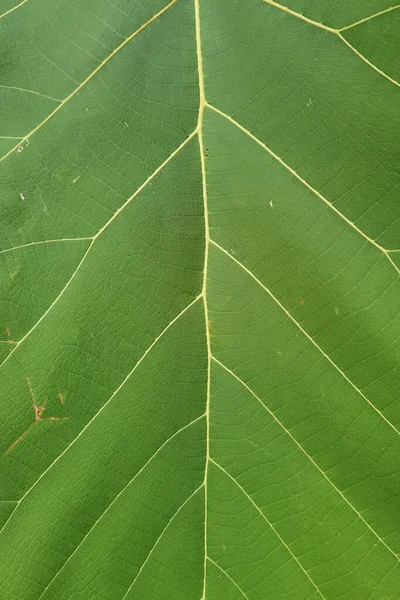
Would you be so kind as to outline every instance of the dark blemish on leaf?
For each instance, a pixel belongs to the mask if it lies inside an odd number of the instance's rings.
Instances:
[[[14,448],[27,434],[31,428],[35,426],[41,421],[57,421],[66,420],[70,417],[56,417],[52,416],[46,417],[42,417],[46,409],[47,398],[42,405],[38,406],[35,398],[31,383],[29,378],[27,376],[26,380],[29,390],[31,398],[32,406],[35,416],[34,420],[28,427],[8,448],[5,452],[5,455]],[[61,400],[60,396],[61,392],[59,395],[60,400]]]

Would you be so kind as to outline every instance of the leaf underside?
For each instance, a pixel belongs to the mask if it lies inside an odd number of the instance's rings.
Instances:
[[[0,62],[0,337],[1,483],[0,488],[1,600],[163,600],[398,600],[400,592],[399,297],[400,251],[400,99],[399,10],[388,1],[268,0],[86,0],[3,0],[0,4],[1,57]]]

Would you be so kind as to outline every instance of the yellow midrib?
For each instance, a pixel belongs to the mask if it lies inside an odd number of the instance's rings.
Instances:
[[[210,402],[211,350],[208,309],[207,302],[207,280],[208,258],[210,240],[208,210],[206,176],[203,136],[202,131],[204,111],[206,104],[204,85],[203,63],[201,46],[200,13],[199,0],[194,0],[195,14],[196,45],[199,83],[199,113],[196,131],[198,136],[201,165],[204,209],[205,244],[202,294],[204,309],[207,350],[207,377],[206,400],[206,456],[204,482],[205,512],[204,527],[204,573],[203,598],[205,598],[206,584],[207,539],[207,502],[208,490],[207,486],[208,472],[208,467],[210,458],[209,447],[209,441],[210,437],[209,433],[210,423],[209,415],[210,409]]]

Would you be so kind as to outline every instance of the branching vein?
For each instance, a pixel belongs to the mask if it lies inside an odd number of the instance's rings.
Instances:
[[[272,523],[271,523],[263,512],[254,501],[251,497],[235,478],[227,471],[217,462],[211,458],[211,462],[219,469],[232,481],[233,481],[243,494],[249,501],[265,521],[287,551],[296,562],[307,578],[319,594],[322,599],[325,600],[325,598],[315,582],[313,580],[307,570],[303,566],[299,560],[295,555],[290,548],[286,543]]]
[[[26,340],[37,327],[50,312],[64,293],[66,292],[85,262],[96,241],[109,226],[119,215],[137,196],[146,186],[180,151],[196,134],[198,132],[194,131],[184,141],[147,179],[134,193],[113,215],[92,238],[80,238],[83,239],[89,239],[91,242],[73,273],[57,296],[38,320],[24,336],[17,342],[12,350],[3,361],[0,365],[0,367],[6,363],[22,343],[25,339]]]
[[[181,505],[174,514],[168,522],[162,531],[145,559],[132,583],[129,587],[121,600],[125,599],[140,575],[140,574],[150,558],[157,545],[168,528],[173,521],[182,509],[203,487],[205,483],[202,483]]]
[[[99,415],[110,403],[169,328],[197,302],[201,301],[204,307],[208,363],[206,408],[205,413],[178,430],[163,443],[107,507],[61,567],[54,575],[40,596],[44,595],[58,575],[69,562],[104,516],[126,489],[168,443],[182,431],[204,417],[207,424],[206,457],[204,481],[179,507],[161,532],[122,599],[127,597],[168,527],[183,507],[204,487],[205,494],[204,553],[204,577],[203,600],[206,598],[206,560],[215,565],[236,587],[247,600],[246,594],[222,568],[207,555],[207,495],[208,470],[210,461],[234,482],[262,517],[303,572],[323,600],[320,589],[273,525],[238,481],[210,456],[210,409],[211,363],[212,359],[246,388],[280,426],[302,452],[383,545],[399,560],[399,558],[363,517],[283,424],[243,380],[216,358],[212,357],[207,299],[207,273],[210,242],[243,269],[277,304],[285,314],[352,387],[387,424],[399,435],[399,430],[384,416],[323,350],[265,285],[243,264],[217,243],[210,239],[206,175],[203,136],[203,114],[206,106],[231,122],[265,150],[360,235],[385,255],[399,274],[399,269],[389,255],[389,251],[370,238],[268,147],[232,118],[220,110],[208,104],[205,96],[200,24],[200,0],[194,0],[196,45],[199,82],[199,115],[196,129],[148,178],[135,192],[111,217],[94,236],[86,238],[70,238],[38,241],[2,250],[0,254],[40,244],[86,240],[90,242],[77,267],[61,291],[43,315],[15,346],[2,363],[6,362],[23,341],[29,336],[49,313],[76,277],[97,239],[144,188],[164,167],[194,136],[198,136],[201,165],[204,212],[205,244],[202,293],[183,309],[163,330],[153,341],[113,393],[70,443],[39,476],[16,504],[16,509],[36,485],[76,442]],[[68,96],[62,101],[31,90],[12,88],[46,97],[61,103],[23,139],[28,139],[46,123],[97,74],[99,70],[129,42],[178,1],[173,0],[126,39]],[[400,5],[382,11],[340,29],[335,29],[312,20],[272,0],[263,1],[335,36],[344,43],[362,60],[381,75],[399,87],[399,83],[384,73],[356,50],[340,33],[387,12],[397,9]],[[2,18],[29,0],[24,1],[0,16]],[[19,146],[20,141],[2,159],[8,157]],[[5,525],[11,521],[11,514]]]
[[[62,100],[42,93],[37,91],[29,90],[29,89],[12,86],[0,85],[1,90],[2,89],[7,89],[19,91],[29,93],[35,95],[60,103],[62,102]]]
[[[5,249],[0,251],[0,254],[7,253],[26,248],[34,246],[49,244],[65,242],[88,241],[90,241],[94,238],[90,237],[80,237],[76,238],[64,238],[48,240],[41,240]]]
[[[23,141],[29,139],[35,133],[46,123],[73,97],[95,76],[102,67],[106,64],[125,46],[148,26],[177,2],[177,0],[173,0],[152,17],[121,43],[107,58],[103,60],[77,88],[72,92],[40,123],[21,140]],[[0,159],[0,162],[6,158],[18,148],[19,144],[17,144]]]
[[[18,4],[5,12],[1,14],[0,15],[0,19],[6,16],[14,11],[26,3],[29,0],[24,0]]]
[[[328,31],[332,33],[337,33],[339,30],[333,28],[311,19],[302,14],[295,11],[286,6],[272,0],[263,0],[265,3],[277,8],[305,22],[324,30]]]
[[[400,8],[400,4],[372,15],[342,28],[336,29],[325,25],[319,22],[313,20],[308,17],[272,0],[262,0],[267,4],[285,12],[301,20],[318,28],[326,31],[336,36],[354,53],[364,62],[378,73],[396,86],[400,87],[400,83],[388,75],[376,66],[363,55],[353,46],[346,39],[341,33],[342,32],[354,27],[374,18],[386,13]]]
[[[339,29],[339,31],[343,31],[357,26],[373,19],[384,14],[391,12],[400,8],[400,4],[388,8],[368,16],[364,18],[350,24]]]
[[[275,7],[310,24],[325,30],[333,33],[337,33],[357,26],[368,21],[387,13],[400,8],[400,5],[396,5],[370,15],[364,18],[340,28],[333,28],[326,25],[320,22],[314,20],[307,17],[303,14],[293,10],[286,6],[279,3],[274,0],[263,0],[265,3]]]
[[[370,400],[365,395],[349,378],[321,347],[317,343],[283,305],[273,294],[248,268],[215,241],[211,240],[211,243],[227,256],[246,272],[276,303],[286,315],[302,333],[313,345],[330,363],[351,386],[386,423],[392,429],[400,436],[400,432]]]
[[[399,556],[393,551],[364,518],[343,493],[328,476],[325,472],[314,460],[311,456],[278,418],[275,414],[262,400],[238,375],[219,360],[213,356],[213,360],[218,364],[250,392],[250,393],[270,415],[274,420],[291,439],[301,451],[328,482],[362,521],[374,535],[395,557],[399,561]]]
[[[103,411],[123,387],[158,342],[173,325],[197,302],[201,299],[201,294],[189,304],[175,317],[170,322],[149,346],[136,363],[132,369],[109,398],[94,415],[71,442],[68,445],[39,476],[36,480],[20,499],[18,503],[19,505],[35,487],[37,484],[46,474],[78,440],[88,428]]]
[[[110,503],[88,531],[62,566],[54,575],[45,588],[38,599],[40,600],[60,573],[66,566],[86,540],[95,528],[119,498],[155,458],[169,443],[172,440],[178,436],[182,432],[206,416],[203,414],[182,427],[166,439],[152,455],[136,473],[120,491]],[[184,505],[203,485],[203,483],[181,506],[175,514],[181,509]]]
[[[220,570],[232,583],[240,592],[246,600],[249,600],[248,596],[245,593],[241,588],[227,572],[216,562],[208,556],[207,555],[207,560]]]
[[[265,144],[243,126],[231,117],[219,109],[209,104],[206,105],[212,110],[229,121],[254,141],[266,151],[295,177],[321,200],[345,222],[368,242],[377,248],[381,252],[382,252],[392,265],[398,274],[400,274],[400,270],[392,260],[389,255],[389,250],[385,249],[374,240],[368,236],[342,213],[328,200],[293,169],[280,157]]]

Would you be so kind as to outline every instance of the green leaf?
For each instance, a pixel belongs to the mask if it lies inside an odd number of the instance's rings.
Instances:
[[[399,142],[400,68],[397,33],[400,9],[386,0],[288,0],[284,6],[271,0],[86,0],[3,0],[1,7],[0,254],[1,600],[244,600],[399,600],[400,380],[400,265]]]

